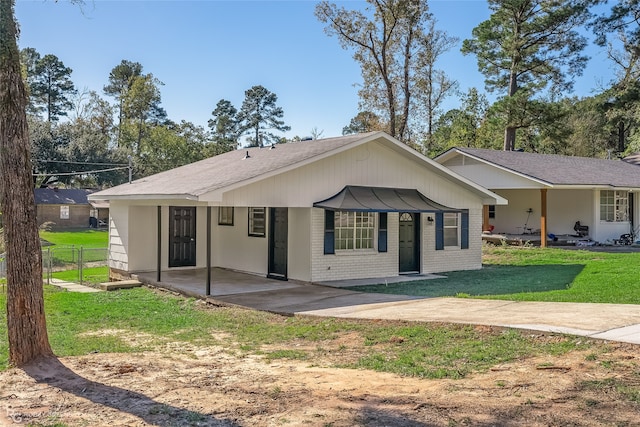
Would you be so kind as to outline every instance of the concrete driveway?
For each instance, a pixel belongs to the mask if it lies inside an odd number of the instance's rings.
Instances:
[[[346,281],[316,285],[277,280],[215,268],[212,271],[211,295],[205,297],[206,270],[190,270],[163,272],[161,282],[157,282],[154,274],[139,274],[138,279],[144,283],[176,291],[187,295],[207,298],[217,302],[284,314],[294,314],[359,319],[379,319],[488,325],[570,334],[630,343],[640,344],[640,305],[573,303],[522,302],[452,298],[425,298],[401,295],[362,293],[340,288],[352,283]],[[395,277],[384,279],[374,279],[368,283],[391,283],[401,280],[417,280],[424,277]],[[368,281],[357,281],[352,284],[365,284]]]

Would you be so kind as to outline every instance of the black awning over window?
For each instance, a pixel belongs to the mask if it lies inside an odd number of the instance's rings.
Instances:
[[[314,207],[322,208],[327,210],[340,211],[373,212],[461,212],[466,210],[447,207],[431,200],[423,195],[415,189],[403,189],[379,187],[348,186],[332,197],[313,204]]]

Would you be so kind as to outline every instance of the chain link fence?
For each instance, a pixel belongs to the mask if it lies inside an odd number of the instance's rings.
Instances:
[[[49,285],[52,279],[57,278],[66,281],[89,285],[108,281],[108,253],[107,248],[87,248],[80,246],[57,246],[53,247],[48,247],[42,251],[43,273],[43,277]],[[6,278],[6,261],[5,254],[0,254],[0,279]]]
[[[107,248],[87,248],[80,246],[57,246],[53,247],[49,247],[43,250],[43,273],[48,285],[54,277],[67,281],[83,284],[94,284],[108,281],[108,252]]]

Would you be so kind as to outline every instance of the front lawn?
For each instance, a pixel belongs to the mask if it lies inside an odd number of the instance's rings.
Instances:
[[[108,233],[106,230],[86,229],[73,231],[40,231],[40,237],[50,243],[60,246],[81,246],[87,248],[106,248],[108,244]]]
[[[106,266],[101,266],[99,267],[91,267],[83,268],[82,273],[83,273],[82,282],[84,284],[97,284],[109,281],[109,268]],[[50,277],[70,282],[80,283],[79,270],[69,270],[53,272]]]
[[[341,367],[368,369],[426,378],[460,378],[477,371],[485,371],[494,365],[533,356],[556,355],[597,344],[585,339],[567,336],[548,339],[514,330],[504,330],[461,325],[418,324],[406,322],[375,322],[299,316],[291,317],[233,307],[208,307],[199,301],[143,288],[97,293],[78,293],[59,291],[52,287],[45,286],[45,306],[50,343],[57,356],[81,355],[98,352],[133,352],[161,350],[172,343],[188,343],[198,347],[223,346],[231,352],[249,355],[263,355],[268,359],[303,359],[312,365],[331,353],[335,363]],[[6,293],[0,292],[0,370],[6,369],[8,357],[6,321]]]
[[[349,288],[354,291],[400,294],[432,297],[447,296],[454,296],[527,301],[549,301],[640,304],[640,253],[609,253],[549,248],[492,247],[486,246],[483,251],[483,269],[475,271],[461,271],[441,274],[447,278],[416,281],[385,285],[358,286]]]

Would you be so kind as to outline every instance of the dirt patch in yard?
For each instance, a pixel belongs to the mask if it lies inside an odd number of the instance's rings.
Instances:
[[[307,361],[280,359],[270,361],[259,355],[246,356],[222,347],[197,348],[182,344],[170,344],[151,352],[132,354],[95,354],[57,359],[37,364],[25,370],[13,369],[0,373],[0,425],[133,426],[493,426],[598,426],[605,425],[640,426],[640,353],[637,345],[609,344],[603,354],[576,351],[560,356],[530,358],[494,367],[488,371],[457,380],[427,380],[371,371],[335,368],[343,356],[328,350],[324,358]],[[343,346],[354,340],[343,334],[333,344]]]

